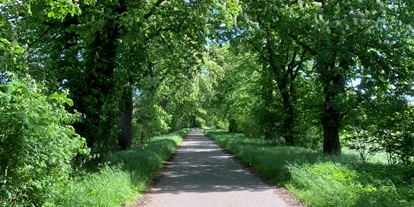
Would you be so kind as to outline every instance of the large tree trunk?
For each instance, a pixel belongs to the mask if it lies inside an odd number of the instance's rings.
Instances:
[[[334,102],[333,98],[336,94],[333,90],[329,90],[325,85],[325,96],[324,111],[324,115],[322,119],[323,131],[324,131],[323,152],[326,154],[341,154],[341,149],[339,137],[339,129],[341,120],[339,111],[334,108]]]
[[[90,34],[92,38],[83,42],[88,49],[82,53],[82,57],[85,67],[78,71],[72,69],[67,76],[67,85],[71,93],[71,97],[74,102],[74,108],[86,116],[81,122],[74,124],[76,131],[81,135],[87,139],[88,146],[92,148],[93,152],[103,152],[112,151],[117,148],[117,128],[113,127],[118,124],[119,115],[115,107],[118,107],[117,88],[118,81],[115,76],[115,70],[117,63],[117,52],[118,48],[117,39],[123,35],[119,29],[119,18],[106,18],[102,17],[103,22],[103,29]],[[109,16],[119,16],[127,10],[123,0],[121,0],[119,7],[110,10],[111,5],[102,2],[101,6],[107,8]],[[78,68],[75,66],[67,65],[73,68]],[[72,34],[68,32],[66,35],[70,36]]]
[[[125,92],[124,97],[125,105],[125,109],[121,117],[119,125],[120,130],[120,134],[118,139],[118,143],[122,150],[129,149],[132,145],[132,124],[133,106],[132,87],[128,87]]]
[[[323,148],[323,152],[326,154],[341,154],[341,147],[339,137],[339,126],[326,123],[323,123],[324,137]]]
[[[265,83],[263,86],[263,100],[264,98],[265,111],[263,115],[262,126],[264,126],[264,139],[269,140],[273,139],[274,135],[273,134],[273,128],[275,122],[275,118],[270,111],[270,110],[273,106],[273,91],[271,87],[269,87],[268,83]]]
[[[196,124],[196,116],[194,115],[193,114],[190,118],[190,128],[196,128],[197,127]]]
[[[237,124],[235,119],[234,118],[230,118],[229,121],[229,132],[233,133],[237,133],[238,132],[237,128]]]
[[[326,154],[341,154],[341,146],[339,136],[339,130],[341,126],[342,116],[341,109],[338,105],[338,100],[335,100],[336,97],[345,92],[345,82],[344,71],[348,69],[349,64],[346,60],[342,60],[340,63],[338,68],[334,69],[334,64],[330,64],[325,65],[326,72],[324,82],[324,94],[325,98],[324,107],[324,114],[322,118],[322,122],[324,133],[323,152]]]

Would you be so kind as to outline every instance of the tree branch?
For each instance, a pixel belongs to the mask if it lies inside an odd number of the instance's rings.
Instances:
[[[45,31],[32,42],[29,44],[28,43],[28,48],[29,48],[36,43],[48,33],[49,33],[50,29],[49,27],[46,31]]]
[[[171,27],[158,29],[154,34],[149,36],[145,38],[145,41],[147,41],[159,35],[163,31],[173,31],[177,33],[179,33],[181,30],[183,24],[187,18],[185,18],[178,26],[178,28],[174,29],[176,28]]]
[[[246,38],[247,40],[256,51],[257,52],[260,54],[260,51],[253,43],[249,38]]]
[[[297,76],[299,72],[302,67],[300,65],[303,63],[306,53],[305,49],[302,53],[300,60],[296,63],[294,67],[296,67],[296,70],[294,71],[293,78],[297,78],[295,77]]]
[[[143,16],[144,19],[148,19],[150,17],[154,14],[157,7],[161,5],[164,1],[167,1],[165,0],[158,0],[153,6],[148,13]]]
[[[164,43],[165,45],[166,43],[167,47],[171,53],[172,54],[174,54],[173,51],[170,46],[166,41],[160,33],[160,37],[161,39]]]
[[[296,64],[295,63],[296,58],[297,54],[297,51],[295,50],[292,58],[288,66],[289,68],[293,69]]]
[[[346,115],[347,114],[352,110],[356,108],[363,100],[361,99],[359,100],[354,104],[350,107],[344,112],[341,114],[340,115],[340,119],[342,120]]]
[[[318,52],[310,47],[310,46],[307,45],[301,41],[295,36],[294,35],[290,35],[290,36],[298,45],[302,46],[302,47],[313,55],[314,55],[314,56],[318,54]]]

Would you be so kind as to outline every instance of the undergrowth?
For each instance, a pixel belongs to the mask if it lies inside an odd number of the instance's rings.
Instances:
[[[75,207],[90,206],[106,206],[110,207],[117,206],[123,206],[140,196],[142,192],[146,189],[157,174],[158,170],[162,167],[164,162],[170,157],[182,139],[189,131],[188,128],[174,133],[157,137],[150,140],[143,145],[137,146],[131,149],[117,152],[110,156],[107,162],[96,170],[74,179],[68,184],[60,194],[58,201],[58,206],[71,206]]]
[[[356,154],[348,153],[344,153],[339,156],[328,156],[318,151],[298,147],[276,146],[273,142],[260,139],[249,138],[239,134],[228,133],[222,130],[207,130],[206,134],[220,145],[236,155],[246,163],[251,165],[259,172],[270,179],[276,184],[285,187],[293,193],[295,197],[309,206],[320,207],[365,207],[376,207],[380,206],[389,207],[399,207],[414,206],[414,167],[407,167],[396,165],[388,165],[381,163],[363,163]]]

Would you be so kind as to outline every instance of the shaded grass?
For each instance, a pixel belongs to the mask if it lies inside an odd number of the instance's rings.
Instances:
[[[74,179],[61,191],[57,204],[59,206],[74,206],[78,207],[87,206],[123,206],[140,196],[142,192],[149,186],[152,180],[156,177],[158,170],[162,167],[164,162],[170,157],[178,145],[189,131],[189,129],[185,129],[174,133],[154,138],[147,142],[143,145],[135,147],[131,149],[117,152],[111,155],[107,163],[100,167],[96,171],[90,172],[85,175]]]
[[[414,206],[414,168],[394,165],[387,165],[380,163],[362,163],[358,155],[354,153],[345,153],[340,156],[327,156],[317,151],[295,147],[276,146],[272,142],[259,139],[249,138],[239,134],[233,134],[218,130],[207,130],[206,134],[219,144],[231,152],[235,154],[246,163],[251,165],[259,172],[270,179],[275,183],[286,188],[294,193],[295,197],[302,201],[309,206],[325,207],[330,206],[367,206],[371,207],[378,206]]]

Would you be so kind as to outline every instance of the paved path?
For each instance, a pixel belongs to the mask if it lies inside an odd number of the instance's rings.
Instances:
[[[280,199],[274,192],[271,187],[266,184],[256,176],[243,169],[241,165],[232,160],[230,156],[225,154],[216,144],[203,135],[203,130],[195,130],[190,133],[177,150],[172,163],[167,165],[158,181],[153,187],[148,195],[149,201],[146,206],[151,207],[222,207],[242,206],[251,207],[257,206],[264,207],[287,207],[287,204]]]

